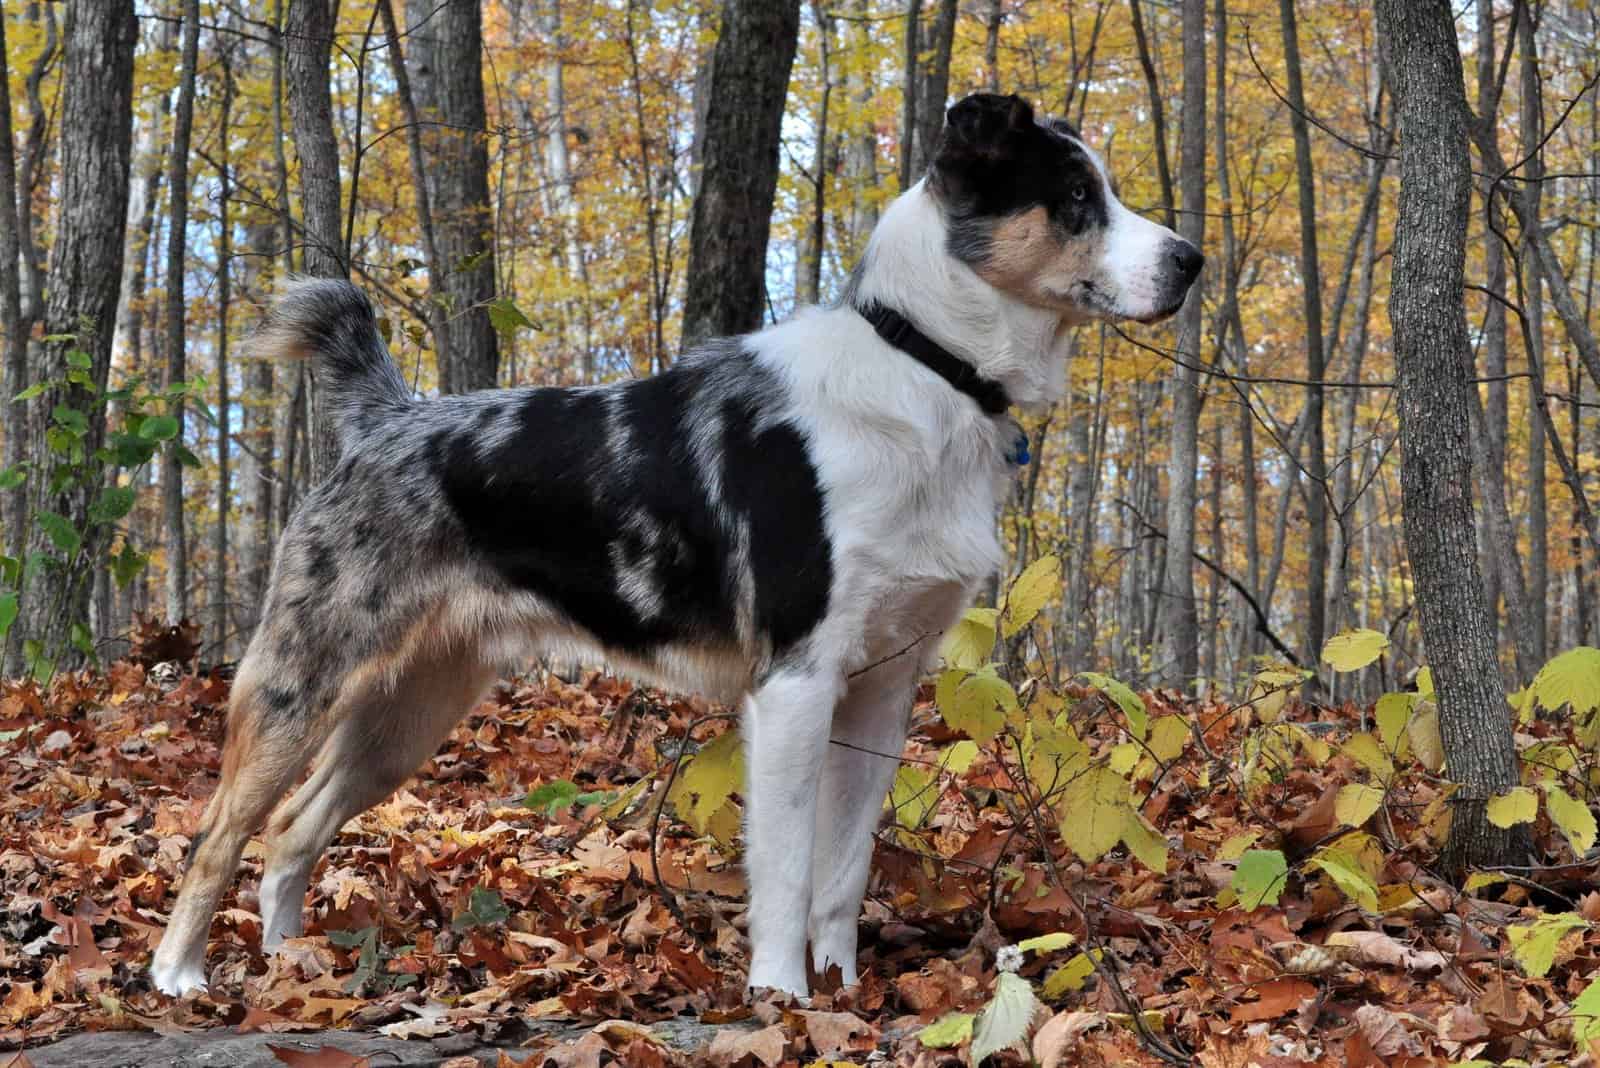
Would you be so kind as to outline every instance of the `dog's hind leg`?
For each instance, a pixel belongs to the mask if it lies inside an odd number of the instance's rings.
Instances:
[[[857,939],[860,908],[869,873],[874,833],[905,742],[916,664],[914,658],[904,657],[881,664],[852,680],[835,713],[821,781],[811,873],[812,891],[808,924],[813,968],[819,977],[836,964],[846,985],[857,982]]]
[[[807,994],[805,951],[811,882],[811,859],[820,774],[834,707],[843,691],[842,676],[813,671],[780,670],[768,678],[746,701],[743,722],[746,749],[747,865],[750,888],[749,926],[752,954],[748,983],[752,987],[771,987],[799,995]]]
[[[268,828],[269,851],[259,896],[263,918],[263,948],[270,950],[303,931],[304,897],[312,871],[324,850],[345,823],[396,790],[426,761],[493,679],[493,671],[468,651],[423,653],[389,673],[370,673],[368,682],[349,689],[332,711],[337,727],[316,758],[310,778],[273,815]]]
[[[207,806],[191,848],[178,898],[151,966],[151,977],[158,990],[174,996],[207,985],[204,959],[211,918],[234,873],[247,840],[304,769],[310,757],[324,740],[325,720],[304,708],[305,695],[260,683],[247,658],[231,697],[219,787]]]

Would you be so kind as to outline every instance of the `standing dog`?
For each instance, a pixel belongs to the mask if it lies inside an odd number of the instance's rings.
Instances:
[[[367,298],[346,282],[299,281],[278,301],[258,336],[265,351],[315,359],[341,430],[339,466],[300,506],[281,541],[263,614],[233,689],[219,788],[203,815],[179,898],[151,968],[156,987],[172,995],[205,985],[208,925],[249,835],[266,820],[269,848],[260,894],[266,948],[299,933],[310,872],[339,827],[404,783],[505,666],[536,652],[606,660],[629,673],[743,705],[753,986],[807,992],[807,944],[817,973],[837,964],[846,983],[856,981],[857,921],[883,796],[903,743],[913,688],[943,634],[1003,558],[994,520],[1016,456],[1017,429],[1006,409],[1048,403],[1063,391],[1063,332],[1086,319],[1158,320],[1179,308],[1204,261],[1196,248],[1118,203],[1102,163],[1066,123],[1038,121],[1021,98],[977,94],[952,107],[930,173],[886,210],[841,305],[813,309],[752,335],[710,343],[658,377],[595,388],[502,390],[415,400],[385,349]]]

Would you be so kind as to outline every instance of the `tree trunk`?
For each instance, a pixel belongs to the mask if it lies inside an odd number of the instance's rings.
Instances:
[[[546,101],[550,126],[545,145],[545,161],[551,183],[550,196],[554,212],[562,219],[563,243],[569,283],[578,287],[581,298],[568,301],[569,318],[581,320],[583,332],[580,359],[581,380],[588,384],[596,381],[593,305],[589,299],[590,285],[580,212],[568,143],[568,127],[564,61],[562,53],[568,43],[562,23],[561,0],[550,0],[543,28],[554,47],[546,68]]]
[[[879,212],[875,199],[865,194],[876,189],[879,179],[877,168],[877,137],[869,125],[847,136],[844,165],[846,183],[855,194],[849,198],[849,258],[852,263],[864,252],[868,238],[878,222]],[[875,94],[872,72],[855,63],[847,63],[844,72],[845,83],[857,115],[866,113]],[[858,53],[864,53],[871,43],[871,35],[866,18],[869,12],[869,0],[855,0],[854,17],[850,23],[851,45]]]
[[[957,0],[938,0],[931,25],[926,27],[926,33],[919,30],[917,40],[921,51],[929,53],[927,63],[918,62],[920,83],[915,96],[915,127],[911,147],[910,180],[914,182],[925,172],[934,152],[943,125],[945,106],[948,95],[949,72],[958,12]]]
[[[1401,139],[1401,184],[1390,308],[1399,391],[1404,529],[1424,642],[1438,690],[1442,740],[1451,778],[1460,784],[1444,859],[1449,870],[1515,862],[1516,835],[1487,821],[1486,800],[1518,784],[1517,760],[1475,549],[1467,389],[1468,343],[1463,297],[1465,245],[1471,186],[1466,103],[1460,55],[1450,5],[1444,0],[1376,0],[1377,33],[1394,91]]]
[[[1307,477],[1307,558],[1308,580],[1302,645],[1308,664],[1319,659],[1325,636],[1326,587],[1328,562],[1326,451],[1323,418],[1324,397],[1321,382],[1326,374],[1322,332],[1322,300],[1316,224],[1316,211],[1311,152],[1301,75],[1295,0],[1280,0],[1280,16],[1286,63],[1286,91],[1291,111],[1290,120],[1295,146],[1301,241],[1300,255],[1307,354],[1307,377],[1313,384],[1308,389],[1306,417],[1307,429],[1305,469]]]
[[[1203,305],[1202,282],[1196,281],[1179,313],[1177,347],[1186,360],[1175,369],[1172,381],[1174,405],[1170,437],[1166,513],[1166,562],[1162,601],[1164,647],[1161,659],[1161,678],[1185,690],[1198,673],[1198,624],[1193,573],[1195,529],[1198,428],[1201,403],[1200,380]],[[1183,211],[1177,227],[1181,236],[1198,248],[1203,244],[1205,212],[1206,103],[1205,0],[1183,0],[1183,102],[1179,172]]]
[[[9,413],[23,411],[10,400],[25,388],[27,354],[21,307],[20,249],[17,216],[17,187],[12,128],[8,54],[6,44],[4,18],[0,16],[0,335],[0,374],[0,390],[0,410],[6,411],[3,458],[0,462],[0,471],[9,471],[24,459],[26,424]],[[25,488],[0,491],[0,555],[22,528],[25,511]]]
[[[408,7],[411,85],[421,117],[428,123],[422,140],[428,164],[428,181],[439,264],[444,276],[429,283],[442,291],[449,311],[447,326],[449,342],[439,366],[440,391],[450,394],[496,387],[499,362],[498,339],[486,307],[495,297],[495,271],[491,209],[488,182],[487,124],[482,75],[482,34],[480,0],[410,0]]]
[[[796,304],[818,304],[820,299],[822,269],[826,246],[827,184],[835,154],[829,127],[831,98],[834,87],[832,36],[834,19],[828,16],[819,0],[812,0],[813,13],[817,28],[823,85],[820,96],[811,170],[812,199],[811,216],[801,233],[797,251]]]
[[[124,245],[131,147],[133,62],[138,30],[132,0],[76,0],[67,4],[63,34],[65,52],[60,109],[62,137],[55,237],[51,249],[44,319],[46,335],[75,335],[76,341],[40,343],[34,380],[64,379],[68,349],[88,354],[94,393],[80,386],[49,391],[35,402],[42,414],[63,403],[91,415],[82,444],[90,456],[104,441],[105,425],[94,405],[107,383]],[[64,567],[42,568],[25,584],[21,617],[13,631],[38,642],[47,657],[61,654],[73,625],[87,622],[91,553],[104,545],[91,545],[68,556]],[[47,510],[63,516],[79,534],[85,531],[95,483],[80,482],[55,493],[49,490],[58,463],[52,458],[34,481],[34,498]],[[33,458],[53,457],[44,440],[45,418],[29,419],[35,438],[28,447]],[[53,555],[60,551],[36,529],[29,548]],[[8,644],[8,669],[20,664],[10,653],[18,643]]]
[[[913,166],[918,111],[917,107],[918,71],[920,53],[919,34],[922,0],[907,0],[904,19],[904,38],[902,112],[900,129],[899,190],[904,193],[916,178]]]
[[[1004,19],[1003,0],[988,0],[985,16],[985,36],[984,63],[985,85],[988,91],[998,93],[1000,89],[999,46],[1001,30]]]
[[[167,183],[170,203],[165,288],[166,367],[165,384],[170,388],[186,380],[186,317],[184,281],[189,189],[188,160],[193,120],[196,69],[198,61],[199,0],[187,0],[184,9],[182,60]],[[165,583],[165,610],[169,624],[188,618],[188,556],[184,517],[183,466],[179,459],[183,444],[184,408],[181,397],[169,400],[169,413],[178,420],[179,433],[163,448],[161,466],[163,526],[166,560]]]
[[[301,209],[304,223],[303,271],[310,276],[334,278],[347,278],[349,253],[343,243],[338,147],[333,125],[330,79],[334,19],[329,0],[292,0],[287,6],[283,36],[285,76],[296,151],[300,162]],[[320,481],[336,464],[338,448],[331,414],[315,386],[315,366],[305,363],[304,372],[311,380],[309,395],[311,409],[310,466],[313,482]]]
[[[216,514],[212,531],[212,555],[208,599],[210,603],[212,656],[217,661],[226,660],[229,635],[228,516],[232,501],[230,478],[230,443],[229,323],[232,279],[231,268],[232,239],[230,210],[229,137],[234,88],[229,51],[223,50],[222,88],[218,125],[219,226],[217,291],[218,317],[216,349],[217,416],[217,463]]]
[[[244,423],[240,478],[243,512],[239,528],[239,588],[235,595],[243,610],[239,612],[241,637],[247,637],[255,628],[266,586],[271,557],[274,508],[275,468],[274,412],[276,406],[273,359],[255,355],[246,362],[246,391],[240,399]],[[272,277],[271,264],[278,232],[270,216],[261,214],[246,228],[246,240],[251,254],[241,259],[240,296],[263,307],[269,297],[259,280]]]
[[[712,337],[751,331],[761,326],[766,306],[765,260],[778,173],[781,121],[798,33],[800,0],[723,0],[720,30],[713,55],[699,189],[692,206],[682,332],[684,349]]]
[[[1523,668],[1521,683],[1531,682],[1532,672],[1547,659],[1547,613],[1545,592],[1548,588],[1548,517],[1545,474],[1546,448],[1543,434],[1529,434],[1528,477],[1529,555],[1528,588],[1536,593],[1525,606],[1533,663]],[[1525,4],[1517,21],[1520,53],[1521,99],[1520,123],[1521,145],[1519,155],[1527,159],[1524,194],[1533,217],[1539,216],[1543,189],[1541,81],[1538,69],[1538,54],[1532,11]],[[1538,359],[1543,359],[1543,297],[1540,271],[1525,268],[1524,296],[1532,345],[1539,347]],[[1521,260],[1526,266],[1534,259],[1526,245]],[[1531,408],[1544,398],[1529,396]]]
[[[1152,137],[1154,141],[1158,179],[1165,215],[1163,223],[1171,229],[1176,226],[1172,180],[1167,145],[1165,109],[1142,12],[1142,0],[1129,0],[1129,6],[1141,68],[1144,75],[1151,114]]]

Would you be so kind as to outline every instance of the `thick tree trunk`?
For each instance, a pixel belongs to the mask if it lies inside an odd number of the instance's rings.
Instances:
[[[799,26],[799,0],[723,0],[720,30],[713,56],[705,122],[703,158],[697,195],[692,206],[682,334],[685,349],[711,337],[752,331],[761,325],[766,307],[765,262],[779,163],[780,127]]]
[[[189,186],[188,158],[193,121],[196,67],[198,62],[199,0],[190,0],[185,4],[181,68],[167,183],[170,203],[165,288],[165,382],[169,388],[186,380],[186,315],[184,282]],[[161,464],[163,527],[166,560],[165,581],[165,612],[170,624],[188,617],[188,557],[184,515],[183,467],[179,458],[183,443],[184,406],[180,397],[169,401],[169,413],[178,420],[179,432],[163,449]]]
[[[124,245],[131,147],[133,60],[138,28],[132,0],[75,0],[67,5],[63,33],[65,52],[60,110],[62,135],[57,218],[50,259],[44,319],[46,335],[75,335],[75,341],[41,343],[34,380],[65,378],[67,350],[78,349],[90,357],[89,373],[97,396],[107,384]],[[68,555],[67,567],[39,569],[25,587],[22,614],[12,633],[40,642],[46,656],[61,655],[72,625],[87,623],[91,554],[100,544]],[[47,461],[34,480],[34,498],[47,510],[63,516],[80,533],[86,529],[90,502],[97,485],[81,483],[55,493],[49,492],[55,463]],[[80,386],[63,391],[51,390],[35,402],[44,414],[62,402],[87,413],[95,407],[92,394]],[[83,443],[88,456],[102,444],[105,434],[104,419],[91,416]],[[29,426],[39,436],[30,443],[30,455],[40,459],[53,455],[42,438],[46,420],[35,416]],[[29,546],[53,556],[61,552],[36,529]]]
[[[1172,384],[1174,407],[1169,450],[1166,514],[1166,568],[1162,595],[1163,649],[1160,668],[1163,681],[1187,690],[1199,667],[1198,623],[1193,574],[1195,528],[1198,427],[1201,404],[1200,379],[1204,282],[1194,284],[1178,317],[1178,348],[1185,360],[1175,369]],[[1178,223],[1179,234],[1198,248],[1203,245],[1206,183],[1206,52],[1204,0],[1183,0],[1183,102],[1179,171],[1183,210]]]
[[[1401,184],[1390,306],[1398,380],[1403,457],[1401,474],[1405,536],[1428,661],[1433,668],[1439,697],[1441,730],[1450,777],[1459,785],[1445,860],[1450,870],[1514,862],[1515,836],[1487,821],[1486,799],[1518,784],[1517,760],[1475,548],[1467,389],[1468,343],[1463,296],[1466,233],[1471,191],[1466,104],[1460,55],[1450,5],[1444,0],[1376,0],[1377,32],[1395,94],[1401,139]]]
[[[480,0],[410,0],[407,7],[410,81],[420,116],[425,122],[423,141],[437,253],[444,277],[429,282],[442,290],[449,309],[447,328],[449,343],[439,367],[440,391],[453,394],[495,387],[499,364],[498,339],[486,307],[495,297],[493,218],[489,195],[486,114],[482,76],[482,34]]]
[[[330,78],[334,19],[329,0],[293,0],[288,4],[282,37],[286,83],[295,146],[300,162],[301,211],[304,223],[303,271],[315,277],[348,278],[348,252],[343,243],[338,146],[333,126]],[[315,365],[306,364],[305,372],[313,381],[309,391],[311,410],[311,481],[319,481],[334,468],[339,450],[330,413],[314,384]]]
[[[1315,193],[1309,136],[1301,74],[1295,0],[1280,0],[1280,16],[1286,63],[1286,91],[1291,110],[1290,121],[1295,147],[1301,237],[1300,258],[1307,353],[1307,378],[1314,384],[1308,388],[1306,419],[1307,530],[1306,534],[1308,580],[1302,645],[1308,663],[1315,663],[1320,655],[1325,636],[1326,587],[1329,552],[1326,513],[1326,452],[1323,416],[1324,400],[1321,382],[1325,375],[1321,282],[1317,239]]]

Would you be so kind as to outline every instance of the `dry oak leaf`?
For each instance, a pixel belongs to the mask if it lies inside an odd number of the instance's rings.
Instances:
[[[1260,984],[1255,988],[1259,996],[1258,1001],[1236,1004],[1230,1014],[1230,1020],[1236,1023],[1253,1022],[1274,1019],[1297,1011],[1305,1000],[1316,997],[1317,989],[1313,984],[1300,979],[1285,977]]]
[[[1354,1016],[1360,1032],[1376,1056],[1388,1058],[1400,1054],[1421,1055],[1422,1048],[1416,1037],[1409,1032],[1400,1016],[1376,1004],[1366,1004],[1357,1009]]]
[[[838,1052],[862,1051],[875,1048],[875,1027],[851,1013],[798,1010],[795,1014],[804,1022],[806,1033],[817,1055],[824,1056]]]
[[[782,1026],[773,1025],[754,1032],[724,1030],[717,1035],[704,1053],[705,1062],[713,1068],[753,1068],[757,1065],[772,1068],[783,1061],[787,1042]]]
[[[370,1068],[370,1059],[348,1053],[334,1046],[325,1046],[312,1050],[269,1044],[268,1048],[279,1061],[294,1068]]]
[[[1106,1014],[1102,1012],[1072,1011],[1057,1014],[1044,1024],[1033,1037],[1031,1047],[1034,1058],[1039,1061],[1040,1068],[1062,1068],[1077,1063],[1070,1058],[1082,1035],[1106,1022]]]
[[[1448,963],[1442,953],[1432,950],[1413,950],[1383,932],[1347,930],[1334,933],[1326,939],[1326,946],[1339,948],[1340,954],[1346,961],[1400,968],[1419,973],[1430,974],[1443,971]]]

